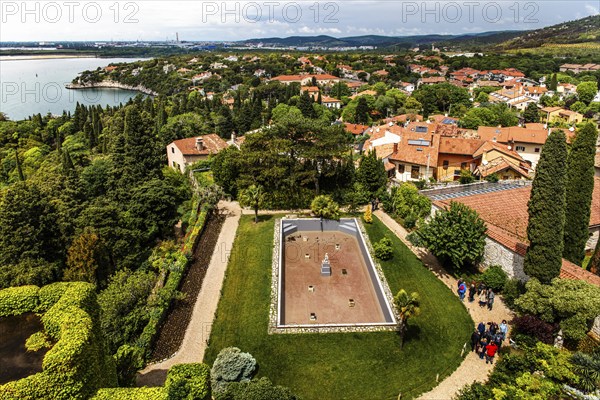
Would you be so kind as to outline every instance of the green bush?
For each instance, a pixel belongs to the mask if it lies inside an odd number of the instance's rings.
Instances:
[[[297,400],[298,398],[287,387],[273,385],[271,381],[268,378],[264,377],[257,380],[253,380],[244,382],[233,382],[228,385],[225,393],[219,396],[216,400]]]
[[[140,388],[105,388],[98,390],[95,396],[90,399],[92,400],[167,400],[167,393],[163,387],[142,387]]]
[[[481,279],[486,286],[486,287],[491,288],[496,292],[500,292],[504,287],[508,279],[507,275],[500,266],[489,266],[483,273]]]
[[[0,290],[0,317],[15,315],[19,315],[28,312],[32,312],[36,310],[39,304],[39,299],[38,295],[40,288],[32,285],[28,286],[13,287]]]
[[[505,303],[509,308],[513,309],[515,305],[515,301],[526,291],[525,284],[516,278],[511,279],[507,280],[502,290],[503,298]]]
[[[41,287],[39,293],[39,303],[38,312],[42,312],[46,311],[56,303],[61,297],[70,285],[70,282],[57,282]]]
[[[42,330],[31,335],[26,341],[25,346],[28,352],[29,350],[34,352],[42,349],[51,347],[51,342],[49,337]]]
[[[196,363],[194,364],[181,364],[173,366],[168,372],[165,387],[169,400],[208,400],[211,398],[210,381],[210,368],[207,364]]]
[[[389,238],[385,237],[378,242],[373,245],[373,249],[374,251],[375,257],[381,260],[388,260],[392,258],[393,254],[392,242]]]
[[[137,371],[142,368],[144,364],[143,353],[142,349],[138,347],[125,344],[119,348],[114,356],[117,370],[117,375],[119,386],[131,386],[134,384]]]
[[[215,361],[211,370],[211,381],[213,393],[217,395],[224,392],[229,382],[236,382],[249,381],[252,377],[256,369],[256,360],[248,353],[243,353],[239,348],[233,347],[227,347],[220,351]]]

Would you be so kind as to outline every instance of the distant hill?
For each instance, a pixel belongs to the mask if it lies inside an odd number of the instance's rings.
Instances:
[[[313,36],[294,36],[282,38],[276,37],[251,39],[239,42],[246,44],[257,44],[261,43],[266,46],[321,47],[348,47],[369,46],[384,47],[397,46],[408,47],[434,44],[439,47],[457,47],[465,49],[474,48],[485,49],[494,49],[499,51],[541,47],[544,44],[570,44],[590,42],[600,42],[600,14],[540,29],[527,31],[497,31],[458,35],[434,35],[394,36],[368,35],[337,38],[325,35]]]
[[[498,45],[498,49],[505,50],[523,49],[541,47],[542,45],[555,44],[571,44],[593,42],[600,42],[600,15],[596,15],[581,19],[567,22],[544,28],[530,31],[526,31],[516,37],[509,39]]]
[[[492,39],[498,37],[499,39],[494,41],[494,43],[502,41],[514,37],[523,33],[523,31],[505,31],[501,32],[488,32],[464,35],[433,35],[395,36],[368,35],[337,38],[325,35],[313,36],[294,36],[283,38],[276,37],[251,39],[240,42],[242,43],[255,45],[261,43],[266,46],[283,46],[306,47],[344,47],[373,46],[382,47],[398,45],[407,46],[429,45],[435,43],[449,43],[473,40],[485,41],[485,38]]]

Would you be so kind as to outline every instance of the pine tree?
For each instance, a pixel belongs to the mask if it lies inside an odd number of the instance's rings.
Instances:
[[[310,97],[308,93],[308,91],[304,91],[301,95],[299,100],[298,107],[302,113],[304,117],[311,118],[313,118],[314,111],[312,103],[312,99]]]
[[[563,242],[565,219],[565,205],[567,144],[564,132],[559,130],[551,133],[548,137],[536,168],[536,172],[528,205],[529,217],[527,232],[529,247],[524,260],[524,272],[531,277],[539,279],[543,283],[547,284],[560,274],[562,263]]]
[[[552,91],[556,91],[558,84],[557,75],[556,73],[552,75],[549,85],[549,89]]]
[[[589,223],[590,219],[592,195],[594,187],[594,162],[598,133],[593,123],[589,122],[578,133],[573,143],[567,162],[566,219],[564,237],[564,244],[563,257],[580,266],[585,256],[585,245],[589,237]]]
[[[529,104],[528,105],[523,113],[523,117],[526,123],[538,123],[540,119],[539,111],[536,103],[533,102]]]
[[[369,108],[366,100],[364,96],[360,96],[362,97],[359,97],[358,102],[356,108],[356,114],[355,119],[356,123],[363,124],[367,124],[369,119],[368,112],[369,114]]]

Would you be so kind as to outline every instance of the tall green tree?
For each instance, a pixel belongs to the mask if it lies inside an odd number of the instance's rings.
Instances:
[[[549,85],[549,90],[554,91],[558,90],[557,89],[558,84],[557,75],[558,74],[554,73],[551,78]]]
[[[524,262],[524,272],[531,277],[536,278],[547,285],[554,278],[559,276],[562,264],[563,243],[565,219],[566,191],[566,170],[567,150],[566,137],[563,131],[558,130],[552,132],[548,137],[544,146],[537,166],[528,207],[529,219],[527,230],[529,245]]]
[[[577,93],[579,100],[585,103],[585,104],[589,104],[594,98],[598,90],[597,82],[581,82],[577,87]]]
[[[356,123],[363,124],[367,124],[369,120],[369,107],[366,99],[365,96],[360,96],[358,99],[356,107],[356,115],[355,117]]]
[[[589,122],[578,132],[568,157],[567,166],[566,211],[563,257],[580,266],[585,256],[585,245],[589,237],[589,223],[590,219],[592,195],[594,188],[594,162],[598,132],[594,124]]]
[[[484,254],[486,226],[476,211],[461,203],[452,201],[449,209],[439,210],[431,220],[419,229],[418,234],[426,248],[443,263],[447,263],[460,268],[464,266],[473,265],[480,261]]]
[[[387,182],[387,174],[382,160],[378,159],[374,150],[364,155],[362,158],[356,173],[357,180],[365,189],[368,192],[371,199],[375,197],[379,191],[385,189]]]
[[[523,117],[526,123],[538,123],[540,120],[539,110],[536,103],[533,102],[528,104],[528,105],[523,113]]]

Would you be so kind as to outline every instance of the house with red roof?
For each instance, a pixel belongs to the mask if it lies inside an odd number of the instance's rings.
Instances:
[[[482,266],[500,265],[509,276],[524,280],[529,279],[523,270],[524,257],[529,244],[527,238],[528,212],[528,204],[531,194],[531,185],[520,186],[500,183],[491,190],[487,191],[483,190],[475,191],[473,187],[467,188],[461,193],[454,193],[445,199],[440,190],[425,191],[421,192],[432,198],[434,210],[448,207],[452,201],[463,203],[476,211],[485,222],[487,227],[485,252]],[[596,177],[592,199],[589,225],[590,237],[586,245],[587,252],[593,250],[599,237],[600,231],[600,178]],[[564,260],[561,276],[565,278],[580,279],[585,275],[584,280],[592,279],[600,283],[600,277],[590,277],[581,267],[575,266]]]
[[[168,165],[173,168],[185,173],[186,167],[190,166],[198,161],[208,159],[209,156],[215,154],[224,149],[229,145],[222,138],[215,134],[208,134],[206,135],[176,140],[167,146]]]

